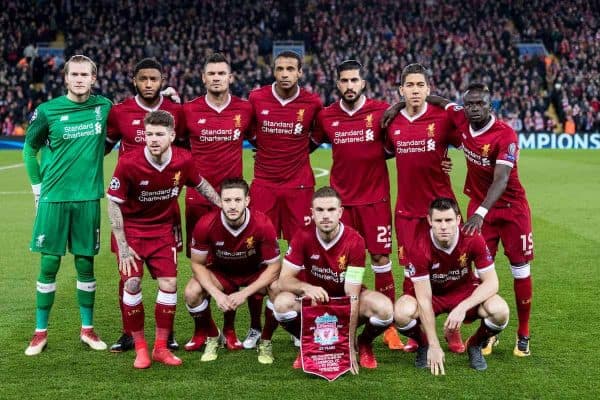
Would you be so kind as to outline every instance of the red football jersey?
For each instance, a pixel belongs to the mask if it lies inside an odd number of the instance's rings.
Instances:
[[[408,253],[409,263],[407,269],[409,277],[413,282],[426,279],[430,280],[433,295],[439,296],[463,290],[470,291],[474,283],[480,282],[472,270],[473,264],[479,273],[485,272],[495,268],[494,261],[488,249],[484,238],[479,234],[468,236],[462,234],[459,228],[455,241],[449,249],[443,249],[435,243],[431,230],[421,232],[415,241],[415,245]]]
[[[260,269],[262,264],[272,263],[279,259],[279,247],[274,227],[266,215],[258,211],[251,211],[246,208],[246,220],[238,229],[231,228],[220,210],[212,212],[202,217],[195,226],[191,243],[191,252],[196,254],[207,255],[207,264],[208,268],[217,270],[229,276],[245,276],[254,274]]]
[[[255,128],[253,137],[256,141],[257,150],[254,169],[254,180],[264,185],[284,188],[313,187],[315,182],[309,159],[309,145],[310,135],[316,115],[322,109],[322,103],[318,95],[310,93],[300,87],[297,95],[289,99],[282,99],[275,93],[275,82],[272,86],[265,86],[250,93],[249,100],[254,109],[255,117]]]
[[[441,162],[447,155],[447,151],[449,144],[460,148],[460,138],[455,127],[446,112],[441,108],[425,103],[424,108],[421,112],[411,118],[404,108],[390,124],[387,131],[386,151],[390,154],[395,154],[397,170],[397,192],[396,212],[397,216],[424,218],[427,214],[430,203],[437,197],[446,197],[455,199],[448,174],[444,173],[441,166]]]
[[[161,110],[168,111],[173,115],[175,122],[175,129],[177,138],[183,138],[182,110],[182,106],[166,98],[161,95],[158,105],[153,108],[144,107],[137,96],[127,99],[121,103],[113,106],[110,111],[107,124],[107,136],[106,140],[114,144],[120,140],[119,156],[131,150],[145,145],[144,119],[147,113],[152,111]]]
[[[126,235],[137,237],[154,237],[172,234],[173,224],[173,206],[183,185],[195,187],[201,183],[202,177],[197,171],[189,152],[172,146],[169,160],[161,165],[156,164],[152,159],[147,148],[143,147],[124,154],[119,159],[106,195],[113,201],[119,203],[123,216]]]
[[[527,204],[526,194],[518,176],[517,162],[519,154],[518,137],[514,130],[506,123],[496,119],[493,115],[489,123],[479,131],[474,131],[470,126],[462,107],[450,105],[446,108],[459,128],[462,139],[463,150],[467,163],[467,174],[464,189],[464,193],[475,201],[481,203],[485,199],[487,192],[493,181],[495,164],[502,164],[511,167],[509,178],[506,189],[494,206],[505,207],[515,203]]]
[[[336,238],[328,243],[323,242],[318,233],[316,226],[312,225],[297,232],[292,239],[284,260],[286,266],[299,270],[304,270],[303,274],[299,274],[299,278],[312,285],[323,287],[329,295],[334,297],[346,295],[344,288],[346,271],[348,266],[361,267],[365,266],[366,249],[364,239],[352,228],[340,223],[340,230]]]
[[[380,127],[380,121],[384,111],[389,107],[387,103],[366,98],[362,96],[356,109],[351,111],[345,108],[341,100],[322,110],[318,115],[313,141],[320,144],[326,141],[332,144],[332,152],[333,164],[330,177],[330,184],[341,196],[343,205],[362,205],[389,200],[390,187],[384,147],[385,138]]]
[[[253,116],[252,105],[247,101],[231,95],[229,99],[222,107],[217,107],[209,103],[204,95],[183,105],[183,110],[185,131],[189,136],[192,155],[196,166],[204,178],[219,192],[221,182],[227,178],[239,178],[243,176],[242,152],[244,139],[248,135]],[[194,190],[187,190],[185,199],[204,204],[209,204],[208,200]]]

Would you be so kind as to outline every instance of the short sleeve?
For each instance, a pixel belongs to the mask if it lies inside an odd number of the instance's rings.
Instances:
[[[357,235],[357,237],[354,241],[349,256],[348,266],[359,267],[365,267],[366,251],[365,241],[362,237]]]
[[[209,242],[209,234],[210,232],[209,221],[213,219],[208,215],[201,218],[196,224],[193,230],[190,246],[192,254],[207,255],[210,247]]]
[[[506,165],[512,168],[516,166],[518,158],[519,150],[518,143],[518,139],[516,134],[512,128],[505,126],[501,135],[500,141],[498,145],[498,151],[496,160],[496,164]]]
[[[483,237],[481,234],[476,234],[473,238],[472,250],[475,267],[478,272],[486,272],[495,268],[494,259],[491,254]]]
[[[323,110],[317,114],[315,121],[315,125],[311,135],[311,140],[316,144],[321,144],[329,140],[323,128],[324,124],[323,122],[324,116]]]
[[[113,201],[120,204],[124,203],[128,197],[128,192],[129,186],[128,177],[131,173],[131,168],[127,166],[126,158],[120,158],[108,186],[107,195],[108,198]]]
[[[121,139],[122,135],[119,128],[118,117],[118,112],[116,107],[112,107],[109,112],[107,123],[107,135],[106,140],[110,143],[115,144]]]
[[[275,230],[271,221],[265,218],[263,223],[262,236],[260,247],[261,254],[263,263],[267,264],[272,263],[278,260],[280,255],[279,245],[277,240],[277,236]]]
[[[429,269],[431,265],[430,249],[422,243],[415,243],[407,253],[408,265],[406,268],[409,278],[414,282],[423,280],[427,280],[430,278]],[[431,239],[427,238],[428,242]]]
[[[303,238],[302,233],[294,235],[291,241],[284,259],[284,264],[292,268],[299,270],[304,269],[304,259],[303,255],[304,253]]]

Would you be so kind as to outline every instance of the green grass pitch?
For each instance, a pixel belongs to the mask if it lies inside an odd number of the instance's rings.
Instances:
[[[520,173],[532,207],[536,258],[533,263],[534,293],[532,324],[531,358],[518,359],[512,355],[516,317],[510,270],[501,252],[496,261],[501,284],[500,292],[511,305],[511,321],[493,355],[488,358],[489,370],[480,374],[468,368],[467,356],[446,353],[446,377],[434,377],[413,367],[414,355],[388,351],[378,338],[375,348],[380,367],[372,372],[362,369],[359,376],[347,375],[332,383],[291,369],[296,352],[281,327],[274,336],[275,365],[259,365],[254,351],[229,352],[221,350],[217,362],[201,363],[199,353],[177,352],[184,361],[183,367],[169,368],[155,363],[149,370],[137,371],[132,368],[134,353],[116,354],[87,350],[78,341],[79,319],[75,293],[75,273],[71,256],[64,257],[58,279],[56,302],[51,314],[48,349],[38,357],[28,358],[23,353],[34,327],[35,282],[39,267],[39,256],[28,251],[33,218],[33,200],[23,166],[5,168],[21,163],[20,151],[0,151],[0,201],[2,206],[0,240],[0,398],[109,399],[163,398],[238,399],[346,399],[426,398],[430,399],[519,398],[598,398],[599,392],[600,321],[599,280],[600,240],[600,154],[596,151],[570,151],[532,150],[521,152]],[[119,336],[120,322],[116,293],[118,276],[114,257],[109,250],[109,224],[104,212],[102,231],[102,248],[95,265],[98,283],[95,327],[109,345]],[[189,260],[180,257],[179,299],[175,333],[181,345],[192,333],[192,322],[181,300],[184,285],[190,276]],[[146,277],[144,285],[147,318],[146,328],[151,344],[153,335],[153,304],[156,294],[156,284]],[[454,168],[452,178],[457,194],[461,193],[465,170],[462,154],[453,150]],[[312,155],[313,167],[329,170],[331,159],[330,151],[319,150]],[[238,336],[244,337],[248,324],[247,310],[244,306],[237,318]],[[114,152],[105,160],[106,181],[110,178],[116,157]],[[252,152],[244,151],[246,178],[251,178]],[[394,256],[394,267],[398,288],[402,277]],[[475,330],[472,325],[463,328],[463,338]],[[326,185],[328,176],[317,178],[317,186]],[[466,209],[466,199],[460,194],[461,207]],[[367,284],[372,285],[372,274],[367,273]],[[395,174],[394,164],[390,162],[390,170]]]

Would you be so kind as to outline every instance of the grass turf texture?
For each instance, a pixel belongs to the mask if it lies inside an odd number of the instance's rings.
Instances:
[[[379,368],[372,371],[362,369],[359,376],[346,375],[332,384],[290,368],[297,353],[283,329],[279,328],[274,337],[275,364],[266,367],[257,363],[255,351],[229,352],[221,348],[217,362],[200,363],[200,353],[176,352],[184,361],[183,367],[171,368],[155,363],[149,370],[137,371],[132,368],[134,353],[116,354],[88,350],[78,342],[79,318],[75,292],[75,272],[71,255],[64,257],[58,277],[56,301],[50,317],[48,349],[38,357],[26,357],[23,352],[34,330],[35,282],[39,269],[39,255],[28,251],[33,218],[33,200],[23,166],[6,170],[2,167],[21,163],[20,151],[0,151],[0,197],[2,208],[0,239],[0,347],[2,354],[0,365],[0,398],[101,398],[120,399],[143,398],[280,398],[465,398],[596,398],[599,391],[597,357],[600,353],[598,334],[600,316],[597,297],[600,282],[596,262],[600,257],[600,237],[597,226],[600,209],[600,153],[593,151],[541,151],[522,151],[520,173],[532,207],[536,258],[533,263],[534,293],[532,320],[532,358],[518,359],[512,355],[516,323],[512,278],[506,259],[500,252],[496,262],[501,284],[500,293],[511,306],[511,320],[492,356],[488,357],[488,371],[479,374],[469,368],[466,355],[446,354],[446,376],[437,378],[413,368],[414,354],[388,351],[378,338],[375,347]],[[98,283],[95,324],[98,333],[109,345],[120,335],[120,318],[117,301],[117,274],[114,256],[109,251],[109,226],[103,201],[102,247],[95,263]],[[183,287],[190,276],[189,261],[181,256],[176,336],[182,346],[190,336],[193,324],[182,302]],[[156,283],[145,277],[146,331],[151,344],[153,336],[153,303],[156,296]],[[465,170],[462,154],[453,150],[454,169],[452,177],[457,195],[461,193]],[[319,150],[312,155],[313,168],[329,169],[331,157],[328,150]],[[247,308],[242,306],[236,322],[238,336],[243,339],[248,325]],[[114,151],[105,161],[105,181],[110,178],[116,159]],[[252,153],[245,150],[245,177],[252,178]],[[394,252],[394,269],[398,288],[402,278]],[[395,190],[395,166],[390,162],[393,197]],[[476,328],[472,325],[463,328],[464,339]],[[327,184],[328,176],[317,178],[317,187]],[[366,284],[372,286],[373,277],[371,272],[366,274]],[[461,209],[466,209],[466,198],[460,194]],[[221,324],[221,316],[216,311],[217,324]]]

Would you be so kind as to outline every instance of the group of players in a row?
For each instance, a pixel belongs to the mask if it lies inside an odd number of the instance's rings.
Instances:
[[[486,369],[485,359],[508,320],[508,305],[499,297],[494,258],[500,239],[512,268],[519,323],[514,355],[529,356],[529,317],[532,293],[529,261],[533,258],[530,210],[517,174],[518,144],[516,132],[490,114],[490,93],[484,85],[474,84],[464,93],[464,109],[429,93],[428,70],[416,63],[403,68],[400,93],[405,100],[394,106],[364,97],[363,67],[355,60],[346,60],[336,67],[340,101],[324,109],[319,97],[297,86],[303,70],[300,56],[284,51],[274,59],[274,84],[252,91],[247,102],[229,93],[232,74],[226,58],[216,52],[204,63],[203,78],[207,94],[182,106],[161,95],[162,67],[156,60],[144,59],[135,66],[133,81],[137,95],[117,105],[91,93],[97,67],[86,56],[73,56],[64,67],[68,94],[38,106],[26,135],[24,158],[38,207],[31,248],[43,254],[37,288],[36,332],[25,354],[38,355],[47,345],[48,314],[54,299],[56,274],[66,247],[74,254],[82,325],[81,340],[98,351],[107,347],[93,331],[93,256],[99,251],[99,199],[102,195],[102,157],[120,140],[119,160],[108,189],[109,216],[112,228],[112,250],[116,253],[121,275],[119,293],[124,333],[111,349],[115,351],[136,350],[135,368],[148,368],[151,363],[144,334],[144,312],[141,289],[144,262],[159,285],[155,309],[156,335],[152,359],[172,366],[182,363],[169,349],[179,348],[172,334],[177,297],[177,252],[183,247],[177,196],[186,185],[186,238],[193,274],[185,289],[185,303],[196,329],[185,350],[204,350],[201,361],[215,361],[220,343],[230,349],[257,348],[259,363],[273,363],[271,337],[279,323],[298,339],[300,296],[326,302],[330,296],[351,296],[351,325],[353,369],[377,367],[371,342],[382,333],[389,348],[417,352],[416,366],[443,374],[443,355],[435,328],[435,315],[449,313],[443,329],[451,351],[468,353],[472,368]],[[465,192],[470,198],[466,223],[460,227],[461,217],[449,180],[447,151],[450,145],[463,148],[468,166]],[[404,268],[403,296],[396,300],[390,255],[392,246],[390,187],[386,158],[396,157],[398,190],[394,218],[399,262]],[[325,141],[332,144],[331,186],[314,191],[315,182],[308,155]],[[242,178],[242,143],[245,138],[256,148],[254,179],[250,188]],[[234,330],[235,310],[247,300],[252,323],[245,341],[239,343]],[[481,318],[481,327],[463,344],[459,333],[462,322]],[[375,291],[366,290],[362,284],[367,249],[375,276]],[[210,297],[224,313],[223,331],[218,330],[211,316]],[[281,266],[277,240],[280,236],[290,244]],[[263,296],[267,295],[265,323],[261,323]],[[356,326],[366,325],[353,346]],[[410,339],[403,345],[398,330]],[[42,150],[41,170],[35,156]]]

